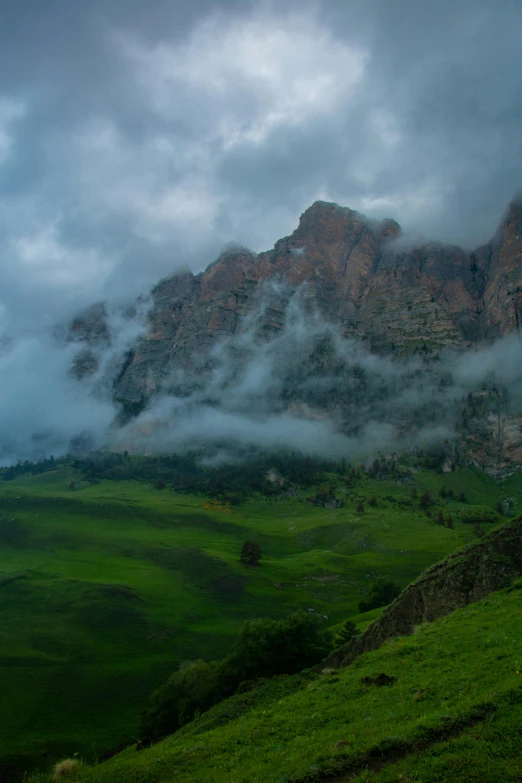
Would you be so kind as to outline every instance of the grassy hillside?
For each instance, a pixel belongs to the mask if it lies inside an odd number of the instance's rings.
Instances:
[[[522,777],[522,657],[522,581],[514,589],[492,594],[488,598],[433,623],[420,627],[414,636],[394,639],[375,652],[364,655],[348,668],[276,678],[259,684],[254,691],[232,697],[159,744],[141,752],[130,749],[97,768],[81,769],[75,777],[84,783],[289,783],[328,781],[447,783],[457,780],[463,783],[513,783]]]
[[[91,761],[135,737],[140,711],[154,688],[185,659],[218,658],[226,653],[244,620],[253,616],[282,617],[297,608],[310,608],[326,616],[333,627],[358,613],[358,602],[379,575],[393,576],[403,587],[429,565],[473,538],[473,527],[458,521],[463,504],[454,499],[437,499],[437,507],[454,516],[455,530],[438,525],[421,511],[409,484],[360,478],[347,493],[338,476],[338,495],[345,498],[344,508],[326,509],[304,503],[300,497],[256,498],[233,508],[195,496],[156,490],[137,482],[104,482],[69,491],[70,482],[81,478],[68,467],[0,484],[0,617],[2,625],[0,656],[0,691],[3,695],[0,716],[0,761],[24,769],[45,766],[59,756],[76,752]],[[502,495],[496,484],[481,474],[470,470],[441,476],[428,471],[414,475],[419,494],[429,488],[435,495],[442,483],[467,495],[467,503],[494,506]],[[260,568],[245,568],[237,561],[241,544],[247,538],[259,541],[264,553]],[[366,502],[364,514],[354,511],[359,500]],[[358,618],[361,628],[375,613]],[[516,501],[519,490],[515,485],[509,489]],[[376,508],[367,504],[372,495],[378,500]]]

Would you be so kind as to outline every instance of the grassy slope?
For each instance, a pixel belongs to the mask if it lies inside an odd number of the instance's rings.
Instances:
[[[159,491],[135,482],[106,482],[71,492],[67,488],[74,473],[64,468],[45,474],[0,484],[0,612],[3,642],[0,651],[1,730],[1,761],[10,760],[23,767],[42,766],[59,755],[77,752],[90,759],[135,737],[139,712],[151,691],[184,659],[224,655],[245,618],[262,615],[280,617],[297,608],[312,608],[327,616],[332,627],[357,613],[357,602],[379,574],[390,574],[403,585],[470,538],[471,528],[457,523],[454,532],[430,522],[419,510],[382,499],[388,495],[407,502],[410,487],[362,479],[343,509],[325,510],[289,498],[283,502],[251,501],[230,513],[199,498]],[[499,488],[481,474],[468,471],[442,477],[427,472],[414,477],[422,488],[436,489],[442,482],[466,493],[470,502],[496,504]],[[258,539],[264,551],[263,566],[246,570],[237,561],[238,552],[244,538]],[[356,515],[353,505],[358,498],[367,499],[375,493],[380,507]],[[451,501],[444,508],[454,514],[461,505]],[[358,618],[362,628],[371,616]]]
[[[350,780],[383,783],[414,781],[421,783],[513,783],[522,777],[522,594],[520,581],[516,590],[504,591],[419,629],[413,636],[394,639],[375,652],[361,656],[350,668],[278,678],[261,684],[252,692],[232,697],[171,737],[145,751],[128,750],[101,766],[82,770],[77,780],[92,783],[294,783],[317,780]],[[383,673],[396,680],[385,688],[363,683],[363,678],[373,678]]]

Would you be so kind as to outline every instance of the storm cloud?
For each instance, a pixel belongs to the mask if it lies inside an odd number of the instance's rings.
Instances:
[[[520,66],[522,9],[518,0],[463,0],[459,3],[404,0],[341,0],[269,2],[150,0],[95,0],[81,4],[60,0],[21,0],[3,6],[0,30],[0,337],[2,341],[0,406],[6,427],[14,404],[23,423],[25,407],[36,416],[35,394],[28,392],[28,382],[38,377],[42,397],[54,399],[63,411],[75,410],[67,374],[67,348],[57,348],[52,337],[54,325],[66,322],[83,306],[105,299],[116,310],[146,291],[162,276],[183,268],[202,269],[232,240],[259,252],[295,228],[300,213],[316,199],[333,200],[375,218],[394,217],[408,232],[473,246],[493,235],[510,197],[522,184],[522,73]],[[95,415],[103,423],[109,415],[104,408]],[[44,419],[55,416],[49,404]],[[81,407],[70,419],[81,418]]]
[[[146,6],[134,0],[72,4],[63,0],[22,0],[3,8],[0,38],[0,295],[3,328],[26,328],[100,297],[116,298],[144,290],[162,275],[186,265],[198,270],[214,259],[223,243],[233,240],[260,251],[294,228],[300,212],[317,198],[336,200],[372,217],[393,216],[406,228],[442,240],[478,243],[490,237],[515,189],[522,184],[522,72],[520,66],[522,9],[516,0],[464,0],[459,3],[370,0],[285,3],[154,0]]]

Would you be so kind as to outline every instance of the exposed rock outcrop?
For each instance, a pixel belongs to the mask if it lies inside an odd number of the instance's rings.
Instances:
[[[423,622],[430,622],[468,604],[481,600],[491,592],[502,589],[510,585],[514,578],[522,574],[522,516],[515,521],[499,528],[477,542],[454,554],[425,571],[420,578],[408,586],[394,602],[361,635],[333,653],[325,662],[326,666],[346,666],[363,653],[376,649],[392,637],[412,634],[416,626]]]

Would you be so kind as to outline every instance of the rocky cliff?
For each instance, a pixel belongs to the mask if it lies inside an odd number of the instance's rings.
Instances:
[[[335,652],[324,663],[328,666],[346,666],[363,653],[376,649],[392,637],[412,634],[416,626],[424,622],[430,622],[468,604],[481,600],[491,592],[508,587],[514,579],[522,574],[522,517],[494,531],[479,541],[452,555],[424,572],[421,577],[407,587],[393,603],[385,609],[381,617],[370,625],[363,634]]]
[[[246,314],[255,306],[256,292],[263,281],[284,279],[295,286],[306,284],[307,294],[326,318],[339,324],[344,333],[361,337],[375,351],[412,352],[426,345],[433,349],[443,346],[464,347],[480,340],[495,338],[518,328],[522,317],[522,201],[513,202],[493,241],[471,253],[458,247],[434,244],[402,249],[399,224],[390,220],[375,224],[353,210],[329,203],[317,202],[304,212],[295,233],[278,241],[272,250],[256,255],[242,248],[225,252],[198,276],[188,272],[163,280],[154,290],[149,335],[139,343],[118,382],[116,397],[135,402],[152,394],[172,368],[187,366],[196,351],[199,355],[218,338],[233,334]],[[276,330],[281,326],[280,313],[267,313],[267,326]],[[91,335],[104,333],[90,327]]]
[[[114,397],[130,415],[139,411],[161,391],[180,393],[179,376],[206,374],[212,346],[241,332],[251,313],[258,312],[257,334],[268,340],[279,334],[285,323],[285,305],[289,300],[282,287],[299,288],[308,307],[336,326],[343,336],[358,338],[369,352],[397,357],[434,356],[444,347],[461,350],[519,329],[522,313],[522,199],[513,200],[493,240],[473,251],[434,243],[413,247],[407,245],[395,220],[371,221],[351,209],[318,201],[304,212],[294,233],[277,242],[272,250],[257,255],[242,247],[227,250],[201,274],[185,272],[163,280],[153,290],[148,332],[127,354],[114,384]],[[498,404],[486,404],[482,399],[479,418],[468,417],[468,449],[473,451],[473,461],[492,470],[503,470],[522,460],[518,419],[499,419]],[[84,344],[74,369],[79,377],[96,368],[93,348],[107,340],[104,308],[99,305],[76,319],[71,330],[71,338]],[[343,408],[337,398],[334,408]],[[493,399],[500,392],[492,388]]]

